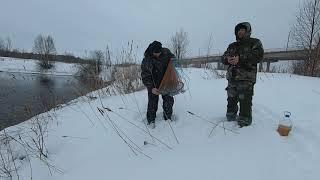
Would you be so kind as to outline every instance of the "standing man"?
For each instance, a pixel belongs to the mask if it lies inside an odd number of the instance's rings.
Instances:
[[[168,66],[168,64],[171,58],[174,58],[174,55],[170,51],[170,50],[166,48],[162,48],[162,44],[157,41],[153,41],[148,47],[145,51],[143,60],[141,66],[141,71],[142,69],[141,75],[143,83],[147,88],[148,92],[148,97],[147,118],[148,124],[150,128],[155,129],[155,122],[156,114],[158,107],[159,96],[160,94],[159,89],[158,89]],[[174,98],[169,95],[162,95],[163,103],[163,114],[164,120],[171,120],[171,118],[173,111]]]
[[[252,121],[252,97],[254,93],[254,85],[256,81],[257,69],[257,65],[263,58],[264,51],[262,44],[260,40],[255,38],[251,38],[251,25],[247,22],[243,22],[236,25],[235,30],[236,42],[231,43],[222,57],[222,60],[225,65],[228,65],[227,75],[228,85],[226,89],[228,97],[227,102],[228,100],[227,111],[226,116],[228,121],[237,121],[239,126],[242,127],[251,125]],[[239,118],[237,118],[238,106],[238,102],[240,102],[240,109]]]

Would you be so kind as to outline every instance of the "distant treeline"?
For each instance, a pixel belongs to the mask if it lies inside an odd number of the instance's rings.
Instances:
[[[17,50],[10,51],[4,50],[0,50],[0,56],[3,57],[19,58],[24,59],[28,59],[43,60],[43,55],[39,54],[32,53],[28,52],[21,52]],[[61,62],[68,63],[72,63],[89,64],[95,64],[95,62],[91,60],[81,59],[83,58],[72,56],[74,55],[48,55],[48,57],[50,60],[51,61]]]

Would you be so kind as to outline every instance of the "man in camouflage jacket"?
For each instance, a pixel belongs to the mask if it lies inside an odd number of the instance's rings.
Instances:
[[[257,71],[257,65],[263,58],[264,51],[262,44],[260,40],[255,38],[251,38],[251,26],[248,22],[238,23],[235,28],[236,42],[231,43],[222,57],[222,60],[225,65],[228,65],[227,75],[228,85],[226,89],[228,96],[227,102],[228,100],[227,111],[226,116],[229,121],[237,120],[240,127],[247,126],[251,125],[252,121],[252,98],[254,90],[254,85],[256,81]],[[238,102],[240,102],[240,109],[239,118],[236,118],[238,110]]]

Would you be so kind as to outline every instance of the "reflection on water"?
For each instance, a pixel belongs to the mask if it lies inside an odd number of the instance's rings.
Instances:
[[[14,125],[24,121],[36,115],[49,110],[59,104],[65,103],[91,91],[92,89],[87,88],[78,78],[71,76],[64,76],[42,75],[35,74],[11,73],[0,72],[0,130],[6,127]]]

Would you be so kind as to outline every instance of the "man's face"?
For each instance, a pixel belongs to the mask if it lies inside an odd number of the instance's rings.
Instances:
[[[237,34],[238,38],[241,39],[245,37],[246,33],[246,29],[240,29]]]

